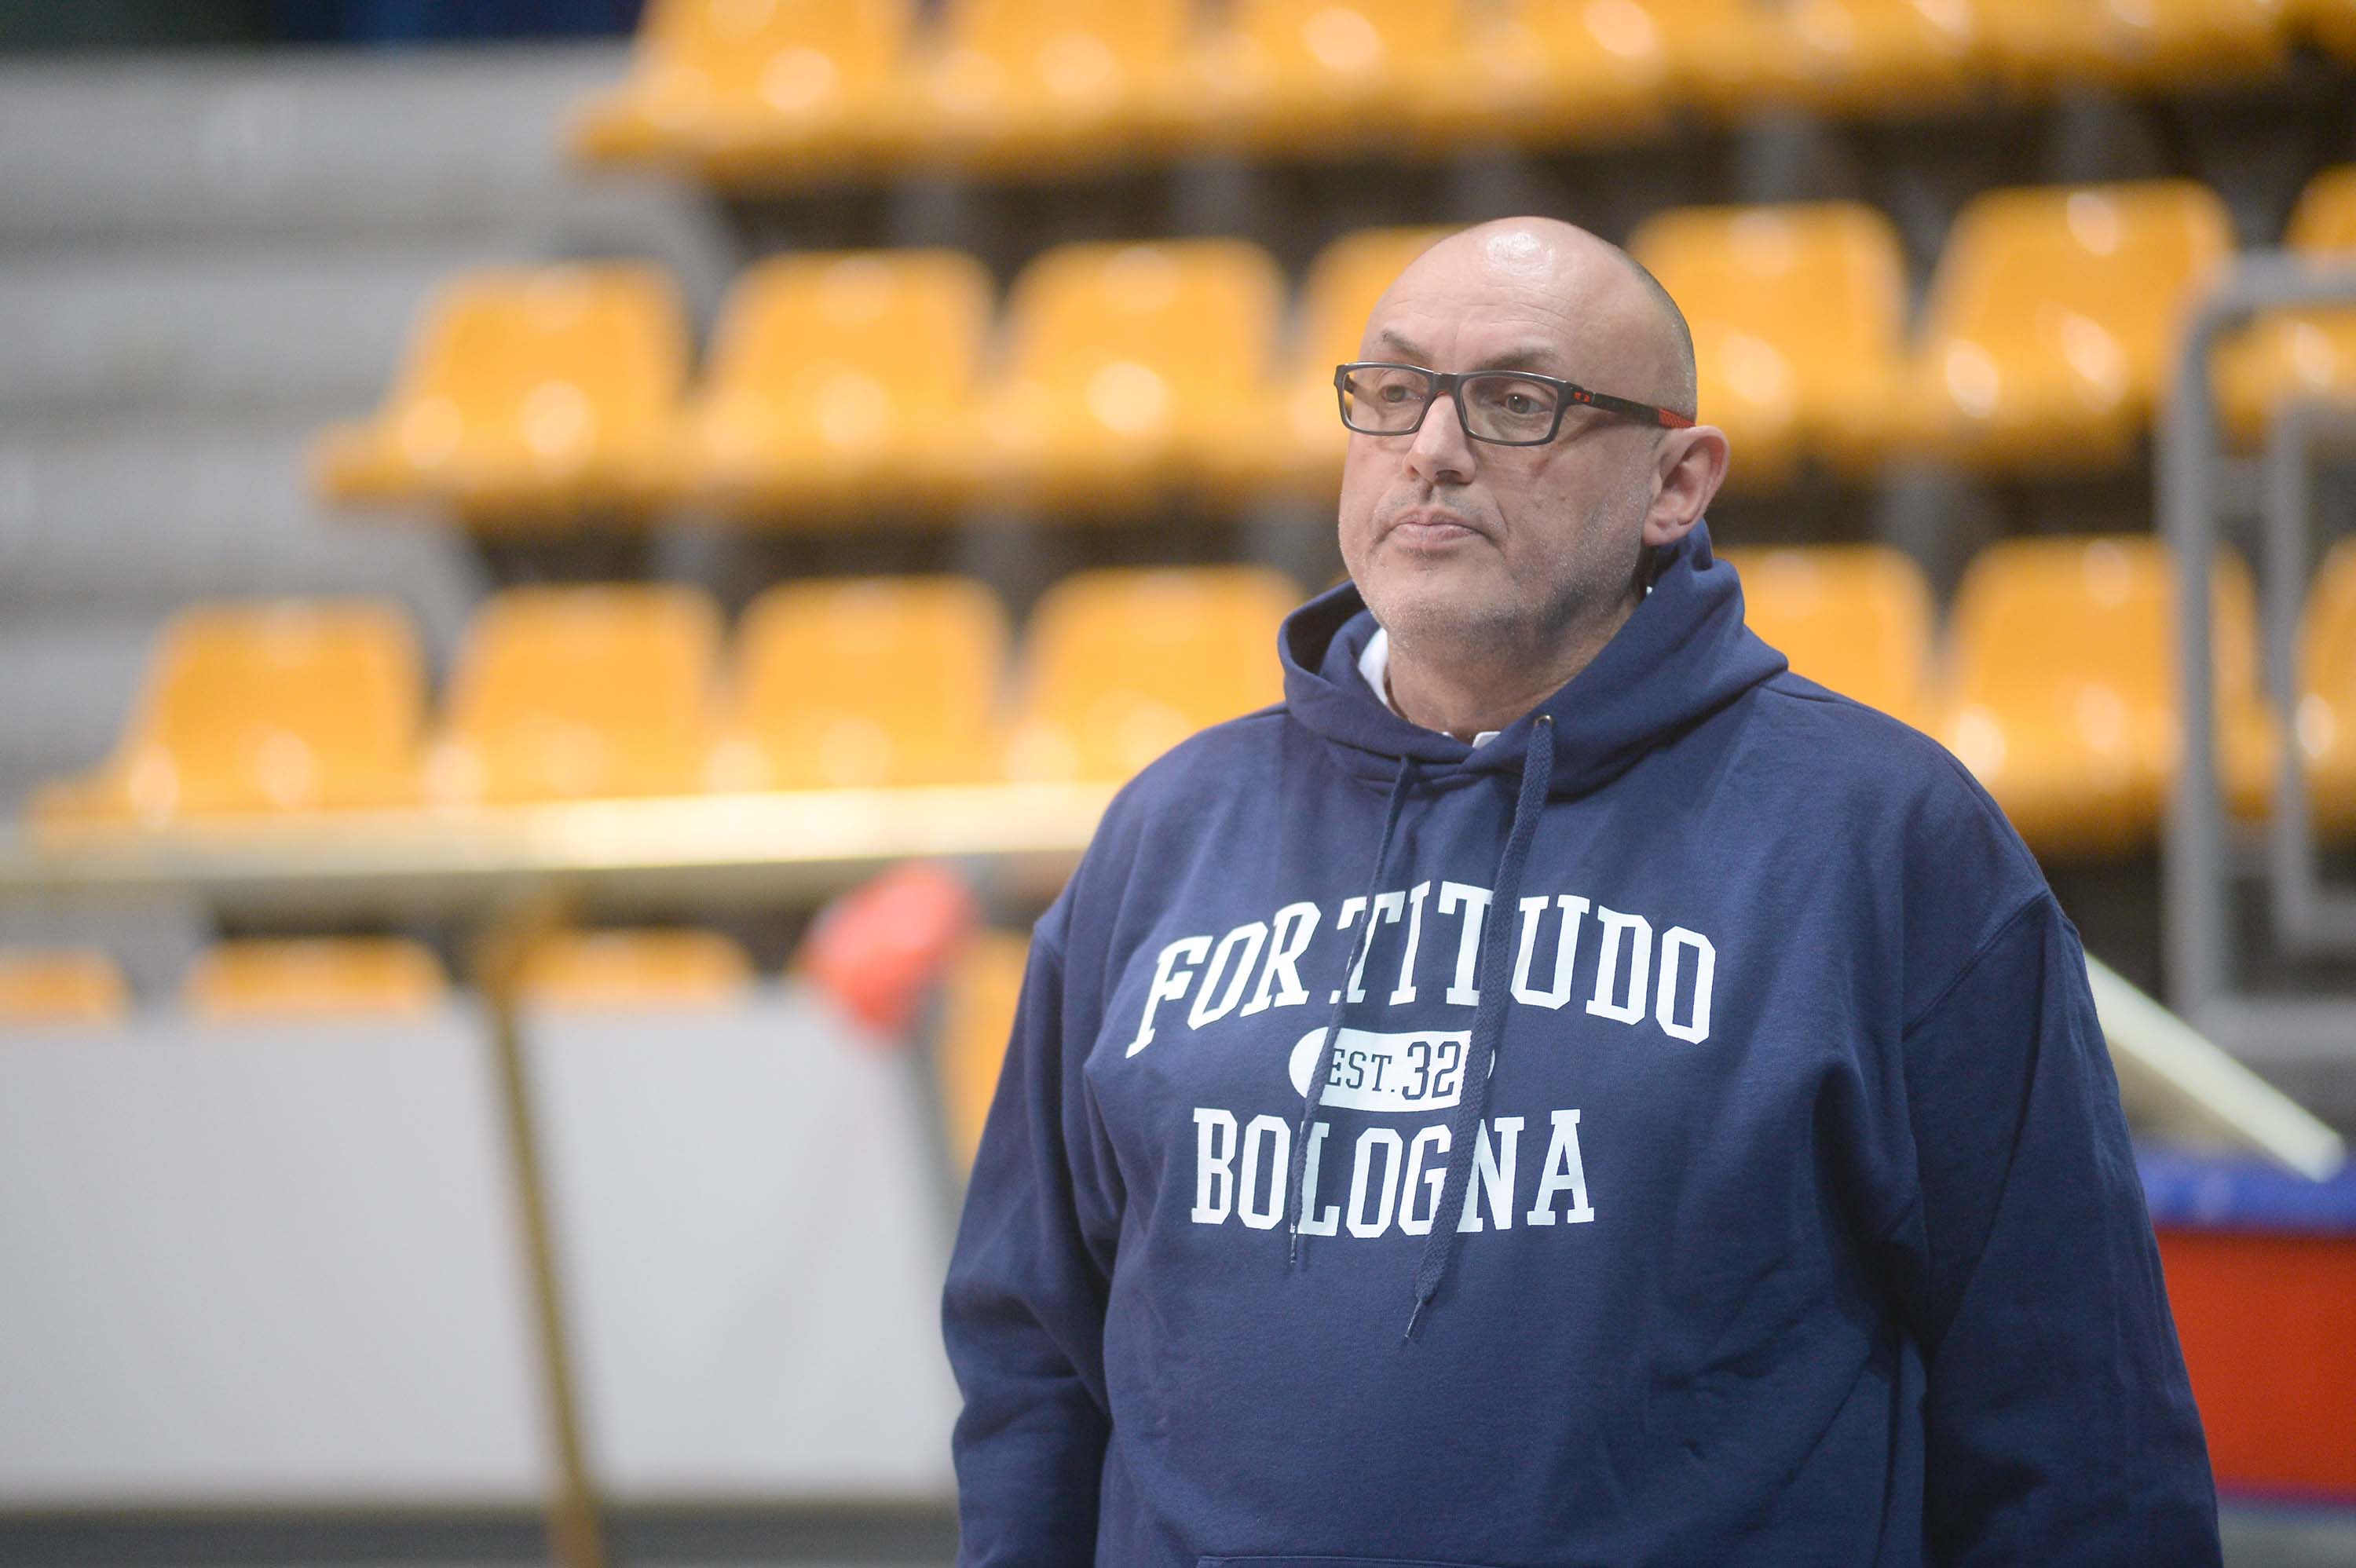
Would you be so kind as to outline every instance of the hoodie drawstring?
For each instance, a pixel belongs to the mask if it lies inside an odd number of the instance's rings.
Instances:
[[[1290,1144],[1288,1267],[1297,1266],[1308,1144],[1313,1115],[1332,1068],[1349,1000],[1349,987],[1376,926],[1374,904],[1392,840],[1407,795],[1419,770],[1414,758],[1403,758],[1391,790],[1365,900],[1365,916],[1342,973],[1324,1033],[1323,1047],[1304,1093],[1301,1112]]]
[[[1465,1055],[1463,1087],[1450,1124],[1449,1165],[1414,1278],[1414,1304],[1404,1336],[1411,1339],[1424,1309],[1434,1297],[1453,1260],[1462,1208],[1473,1168],[1476,1146],[1505,1012],[1509,958],[1525,867],[1553,776],[1554,733],[1551,716],[1540,715],[1532,729],[1526,752],[1514,816],[1494,879],[1482,937],[1476,981],[1479,997]]]

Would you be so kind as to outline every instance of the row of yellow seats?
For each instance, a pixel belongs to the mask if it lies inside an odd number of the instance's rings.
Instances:
[[[455,675],[439,740],[422,747],[423,685],[405,624],[380,607],[192,611],[166,635],[114,761],[97,776],[37,796],[36,816],[161,822],[209,813],[391,805],[418,799],[505,802],[697,791],[1125,777],[1190,731],[1276,699],[1273,630],[1296,595],[1285,580],[1250,568],[1080,573],[1052,591],[1033,618],[1012,724],[999,721],[1008,634],[995,600],[972,581],[921,578],[801,584],[772,591],[748,614],[724,697],[714,699],[720,627],[711,604],[680,588],[527,589],[500,596],[483,611]],[[1927,588],[1906,557],[1877,547],[1730,553],[1744,575],[1751,623],[1804,674],[1941,735],[1989,786],[2035,847],[2061,854],[2132,847],[2153,835],[2178,760],[2170,567],[2155,540],[2134,537],[2011,541],[1986,549],[1968,569],[1940,656]],[[2356,543],[2332,551],[2306,609],[2297,742],[2328,831],[2356,827]],[[2224,778],[2240,809],[2264,808],[2276,746],[2258,694],[2254,609],[2245,568],[2226,555],[2216,571],[2216,659]]]
[[[1976,774],[2034,849],[2062,857],[2128,850],[2153,841],[2176,780],[2183,744],[2177,667],[2174,567],[2165,547],[2146,536],[2012,540],[1989,547],[1969,563],[1941,640],[1924,579],[1907,556],[1875,546],[1727,551],[1743,578],[1749,623],[1802,674],[1933,732]],[[2294,753],[2306,776],[2319,827],[2338,837],[2356,832],[2356,540],[2343,540],[2327,557],[2302,615]],[[2262,694],[2254,597],[2247,570],[2231,551],[2221,552],[2212,573],[2212,623],[2218,775],[2233,810],[2252,816],[2266,811],[2282,748]]]
[[[1331,383],[1381,292],[1436,230],[1362,231],[1329,246],[1308,272],[1293,350],[1281,350],[1284,285],[1272,258],[1239,240],[1066,246],[1044,254],[1015,282],[994,353],[989,281],[973,259],[946,251],[786,256],[749,270],[723,308],[701,388],[689,389],[690,333],[672,284],[657,270],[626,264],[470,275],[429,305],[397,382],[375,420],[324,437],[316,466],[325,493],[345,501],[423,500],[487,527],[690,503],[741,517],[807,517],[867,507],[944,508],[985,493],[1063,511],[1148,504],[1165,487],[1330,494],[1344,445]],[[1685,307],[1696,335],[1701,417],[1730,431],[1737,487],[1774,485],[1809,459],[1857,475],[1907,453],[2003,474],[2109,467],[2128,460],[2165,391],[2185,310],[2233,251],[2226,210],[2203,186],[2168,181],[1987,192],[1960,214],[1911,342],[1900,240],[1880,213],[1851,203],[1670,210],[1642,225],[1630,245]],[[2231,424],[2247,437],[2290,397],[2356,397],[2356,307],[2284,315],[2228,345],[2217,378]],[[2317,176],[2297,205],[2286,242],[2319,259],[2356,255],[2356,165]]]
[[[201,953],[182,978],[177,999],[182,1011],[207,1021],[341,1017],[415,1017],[443,1005],[450,993],[446,972],[430,949],[407,938],[339,937],[318,939],[249,939],[217,943]],[[754,967],[741,945],[720,933],[694,929],[639,929],[558,933],[541,939],[527,952],[518,981],[522,997],[532,1005],[573,1008],[719,1005],[740,997],[755,980]],[[103,952],[80,948],[0,950],[0,1026],[118,1024],[132,1012],[131,992],[118,965]]]
[[[2356,5],[2347,0],[1240,0],[1211,9],[1185,0],[947,0],[932,27],[920,26],[918,0],[652,0],[625,82],[584,106],[568,129],[573,153],[591,163],[662,166],[732,187],[775,187],[914,165],[994,173],[1045,173],[1194,153],[1313,155],[1366,149],[1414,153],[1472,144],[1543,147],[1630,141],[1656,133],[1679,106],[1726,118],[1780,104],[1835,114],[1951,108],[1994,83],[2033,91],[2072,80],[2132,88],[2242,81],[2276,71],[2292,39],[2304,34],[2356,58]]]
[[[748,609],[723,680],[722,616],[705,595],[676,585],[515,589],[481,607],[458,656],[434,734],[427,739],[425,683],[413,633],[395,608],[370,603],[198,606],[165,631],[113,757],[93,777],[54,784],[35,796],[36,818],[151,822],[223,813],[685,794],[711,789],[787,789],[1125,777],[1187,733],[1276,699],[1277,624],[1301,597],[1288,579],[1260,568],[1083,571],[1055,586],[1038,605],[1011,680],[1007,616],[992,594],[969,579],[907,578],[805,582],[771,589]]]

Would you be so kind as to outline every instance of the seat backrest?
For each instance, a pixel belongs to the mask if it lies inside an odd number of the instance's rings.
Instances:
[[[622,1008],[644,1007],[701,1007],[724,1004],[741,998],[753,984],[753,967],[742,945],[723,933],[693,929],[630,929],[556,933],[536,942],[524,956],[519,980],[522,997],[535,1006],[566,1008]]]
[[[422,944],[405,939],[346,937],[294,940],[253,939],[221,942],[201,953],[183,980],[182,1001],[192,1013],[209,1020],[342,1016],[412,1017],[433,1009],[446,997],[446,981],[437,959]]]
[[[1333,366],[1357,358],[1368,318],[1383,293],[1414,259],[1450,231],[1446,227],[1407,226],[1357,230],[1328,243],[1311,262],[1303,284],[1297,359],[1302,375],[1322,383],[1330,379]]]
[[[2336,724],[2356,725],[2356,539],[2343,539],[2328,553],[2310,590],[2301,625],[2300,668],[2302,691],[2320,697],[2334,712]]]
[[[434,461],[473,440],[517,443],[538,459],[559,464],[610,443],[656,439],[667,432],[683,390],[691,353],[684,306],[669,276],[654,265],[605,261],[536,269],[489,268],[454,278],[429,303],[414,328],[387,412],[402,447],[418,461]]]
[[[2336,254],[2356,251],[2356,163],[2326,169],[2312,176],[2303,190],[2286,228],[2286,241],[2287,248],[2311,254]]]
[[[988,589],[974,580],[950,577],[905,577],[790,583],[766,592],[748,609],[740,632],[725,752],[714,782],[731,787],[808,788],[927,784],[980,781],[995,773],[999,759],[995,716],[1004,678],[1009,636],[1004,613]]]
[[[128,1012],[128,994],[123,975],[110,956],[94,949],[0,950],[0,1026],[102,1025],[121,1019]]]
[[[1255,45],[1281,69],[1290,66],[1344,75],[1374,74],[1428,65],[1460,48],[1465,25],[1463,0],[1237,0],[1229,12],[1234,31]]]
[[[986,270],[970,255],[945,249],[897,251],[788,254],[758,263],[738,278],[715,328],[707,381],[713,400],[751,399],[782,411],[849,445],[875,428],[948,420],[971,399],[991,321],[991,288]]]
[[[977,933],[948,974],[934,1052],[937,1080],[951,1151],[960,1169],[970,1166],[1001,1075],[1021,995],[1029,946],[1026,934],[985,930]]]
[[[701,788],[710,743],[711,704],[721,635],[718,611],[701,592],[671,585],[518,588],[497,594],[477,613],[457,662],[445,704],[445,736],[430,763],[429,784],[444,799],[503,801],[690,792]]]
[[[2084,382],[2126,396],[2150,396],[2164,378],[2188,297],[2232,253],[2233,237],[2228,215],[2215,194],[2195,182],[2169,180],[2074,187],[2003,189],[1976,197],[1959,215],[1938,266],[1928,306],[1924,344],[1954,367],[1957,351],[1983,353],[1998,365],[2026,357],[2065,363]]]
[[[1249,398],[1266,376],[1281,309],[1284,284],[1272,259],[1256,245],[1229,239],[1135,244],[1077,244],[1053,249],[1025,268],[1012,288],[1008,311],[1011,373],[1081,400],[1097,418],[1117,429],[1142,428],[1176,415],[1191,403]]]
[[[938,27],[948,45],[980,52],[1008,67],[1027,69],[1050,81],[1085,87],[1119,70],[1161,66],[1182,57],[1192,37],[1195,16],[1190,0],[1127,0],[1114,5],[1100,0],[947,0]]]
[[[2093,730],[2151,720],[2172,725],[2178,711],[2175,667],[2174,568],[2167,546],[2147,535],[2004,540],[1983,550],[1967,568],[1950,618],[1954,694],[1960,701],[2010,712],[2060,714]],[[2255,596],[2247,568],[2232,550],[2221,550],[2212,574],[2212,642],[2216,685],[2221,702],[2247,710],[2258,702]]]
[[[1727,550],[1723,558],[1736,567],[1743,588],[1746,622],[1762,638],[1785,655],[1795,673],[1919,727],[1931,721],[1930,688],[1933,623],[1930,591],[1919,567],[1900,549],[1869,545]]]
[[[117,752],[116,769],[134,811],[150,819],[216,812],[380,805],[404,801],[414,791],[425,677],[412,632],[397,606],[377,601],[204,604],[179,613],[159,636],[137,705]]]
[[[1839,202],[1785,206],[1675,209],[1648,219],[1632,236],[1629,249],[1676,299],[1693,331],[1702,418],[1725,401],[1808,409],[1851,397],[1894,364],[1900,352],[1906,306],[1904,264],[1898,238],[1886,218],[1861,204]]]
[[[634,69],[659,92],[740,100],[792,113],[819,108],[832,96],[874,90],[891,81],[900,67],[916,17],[914,0],[651,0],[637,33]]]
[[[1274,642],[1280,624],[1301,597],[1289,579],[1262,568],[1215,568],[1088,571],[1064,580],[1041,599],[1031,621],[1023,650],[1019,722],[1010,746],[1010,767],[1019,778],[1125,779],[1192,732],[1275,701],[1282,690]]]

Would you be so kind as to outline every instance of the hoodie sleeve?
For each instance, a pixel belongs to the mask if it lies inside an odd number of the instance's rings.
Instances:
[[[2218,1564],[2214,1487],[2105,1043],[2094,1011],[2077,933],[2049,892],[2042,891],[1993,933],[1905,1031],[1902,1072],[1919,1178],[1916,1200],[1892,1234],[1898,1304],[1922,1349],[1927,1370],[1925,1531],[1929,1562],[1944,1564]]]
[[[943,1325],[948,1356],[965,1403],[951,1442],[959,1493],[960,1568],[1055,1568],[1095,1561],[1099,1480],[1109,1427],[1102,1355],[1103,1326],[1119,1208],[1108,1153],[1094,1128],[1079,1066],[1094,1025],[1067,1006],[1064,956],[1044,923],[1035,934],[1005,1063],[980,1144],[946,1284]]]

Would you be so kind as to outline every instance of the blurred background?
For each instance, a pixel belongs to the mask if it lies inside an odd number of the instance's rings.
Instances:
[[[0,1563],[948,1563],[956,1546],[937,1292],[963,1175],[1002,1051],[1025,940],[1116,785],[1186,732],[1275,699],[1277,620],[1341,574],[1332,515],[1342,443],[1330,379],[1389,277],[1440,229],[1515,211],[1563,216],[1631,247],[1684,304],[1735,472],[1710,527],[1741,571],[1752,624],[1804,672],[1939,735],[2005,805],[2086,938],[2239,1564],[2356,1563],[2356,1179],[2339,1170],[2356,1078],[2356,2],[2275,0],[100,0],[0,6]]]

